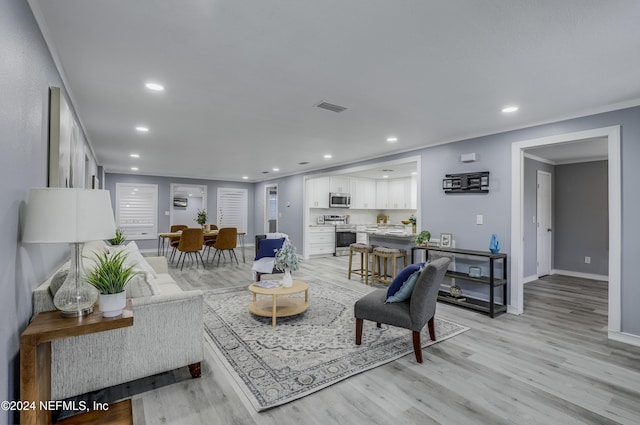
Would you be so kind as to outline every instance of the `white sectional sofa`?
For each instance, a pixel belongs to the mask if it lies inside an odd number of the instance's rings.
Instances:
[[[59,400],[116,385],[188,365],[193,377],[200,377],[200,363],[203,358],[203,292],[198,290],[182,291],[168,273],[166,257],[143,257],[133,242],[125,247],[129,252],[129,261],[134,261],[140,274],[127,286],[127,297],[131,299],[134,312],[134,326],[87,335],[62,339],[52,342],[51,386],[53,399]],[[64,280],[65,272],[69,266],[67,262],[33,292],[34,316],[40,312],[55,310],[51,288]],[[83,249],[83,258],[90,257],[95,249],[105,249],[106,245],[102,241],[88,244]]]

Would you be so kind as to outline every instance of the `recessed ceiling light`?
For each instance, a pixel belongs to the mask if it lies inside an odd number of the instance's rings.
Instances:
[[[398,138],[394,136],[393,136],[386,138],[387,142],[393,143],[398,141]]]
[[[137,167],[131,167],[131,170],[133,171],[137,171],[140,169]]]
[[[149,132],[149,128],[145,126],[137,126],[136,129],[138,132],[142,132],[144,133]]]
[[[508,107],[504,107],[502,110],[503,113],[512,113],[518,111],[518,106],[506,106]]]
[[[417,173],[418,172],[415,171],[411,172],[411,175],[417,175]]]
[[[191,193],[189,193],[188,196],[191,197],[194,195]]]
[[[140,156],[139,154],[133,153],[129,155],[131,156],[129,157],[134,158],[139,158]]]
[[[164,91],[164,86],[160,84],[152,82],[147,82],[146,84],[145,82],[145,87],[153,91]]]
[[[250,177],[247,176],[242,176],[242,179],[246,180]]]
[[[382,177],[386,179],[389,178],[389,175],[383,175]]]
[[[331,159],[332,157],[332,155],[330,154],[325,154],[324,157],[326,159]]]
[[[281,171],[280,170],[280,169],[276,167],[275,166],[272,170],[275,172]]]

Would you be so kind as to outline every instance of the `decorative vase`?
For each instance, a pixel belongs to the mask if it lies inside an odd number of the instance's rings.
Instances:
[[[493,233],[495,234],[492,234],[489,246],[490,251],[493,253],[498,253],[500,250],[500,242],[499,242],[497,234]]]
[[[462,291],[460,287],[456,285],[452,285],[450,288],[450,295],[455,298],[458,298],[462,296]]]
[[[286,268],[285,268],[282,282],[282,286],[288,288],[288,287],[292,287],[293,283],[293,282],[290,269]]]
[[[99,308],[102,312],[104,317],[113,317],[121,315],[124,308],[126,304],[126,293],[125,291],[115,294],[99,294]]]
[[[210,225],[208,224],[204,225],[203,226],[203,231],[205,232],[209,232],[210,230]]]
[[[415,234],[416,234],[417,228],[418,227],[414,224],[413,226],[412,224],[412,233]]]

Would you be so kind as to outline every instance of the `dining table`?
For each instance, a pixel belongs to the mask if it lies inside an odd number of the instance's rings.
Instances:
[[[165,255],[165,240],[181,236],[181,231],[176,232],[166,232],[158,234],[158,255]],[[246,263],[245,254],[245,240],[246,232],[242,231],[238,231],[237,235],[242,255],[243,263]],[[209,231],[203,231],[204,237],[217,236],[219,230],[211,230]]]

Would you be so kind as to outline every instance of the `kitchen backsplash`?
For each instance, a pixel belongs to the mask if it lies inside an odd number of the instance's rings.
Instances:
[[[310,224],[316,224],[318,216],[331,215],[349,215],[349,224],[375,224],[377,215],[384,215],[389,216],[389,224],[401,224],[401,220],[408,220],[409,217],[417,211],[413,210],[369,210],[334,208],[330,208],[328,209],[315,209],[311,210],[310,219]]]

